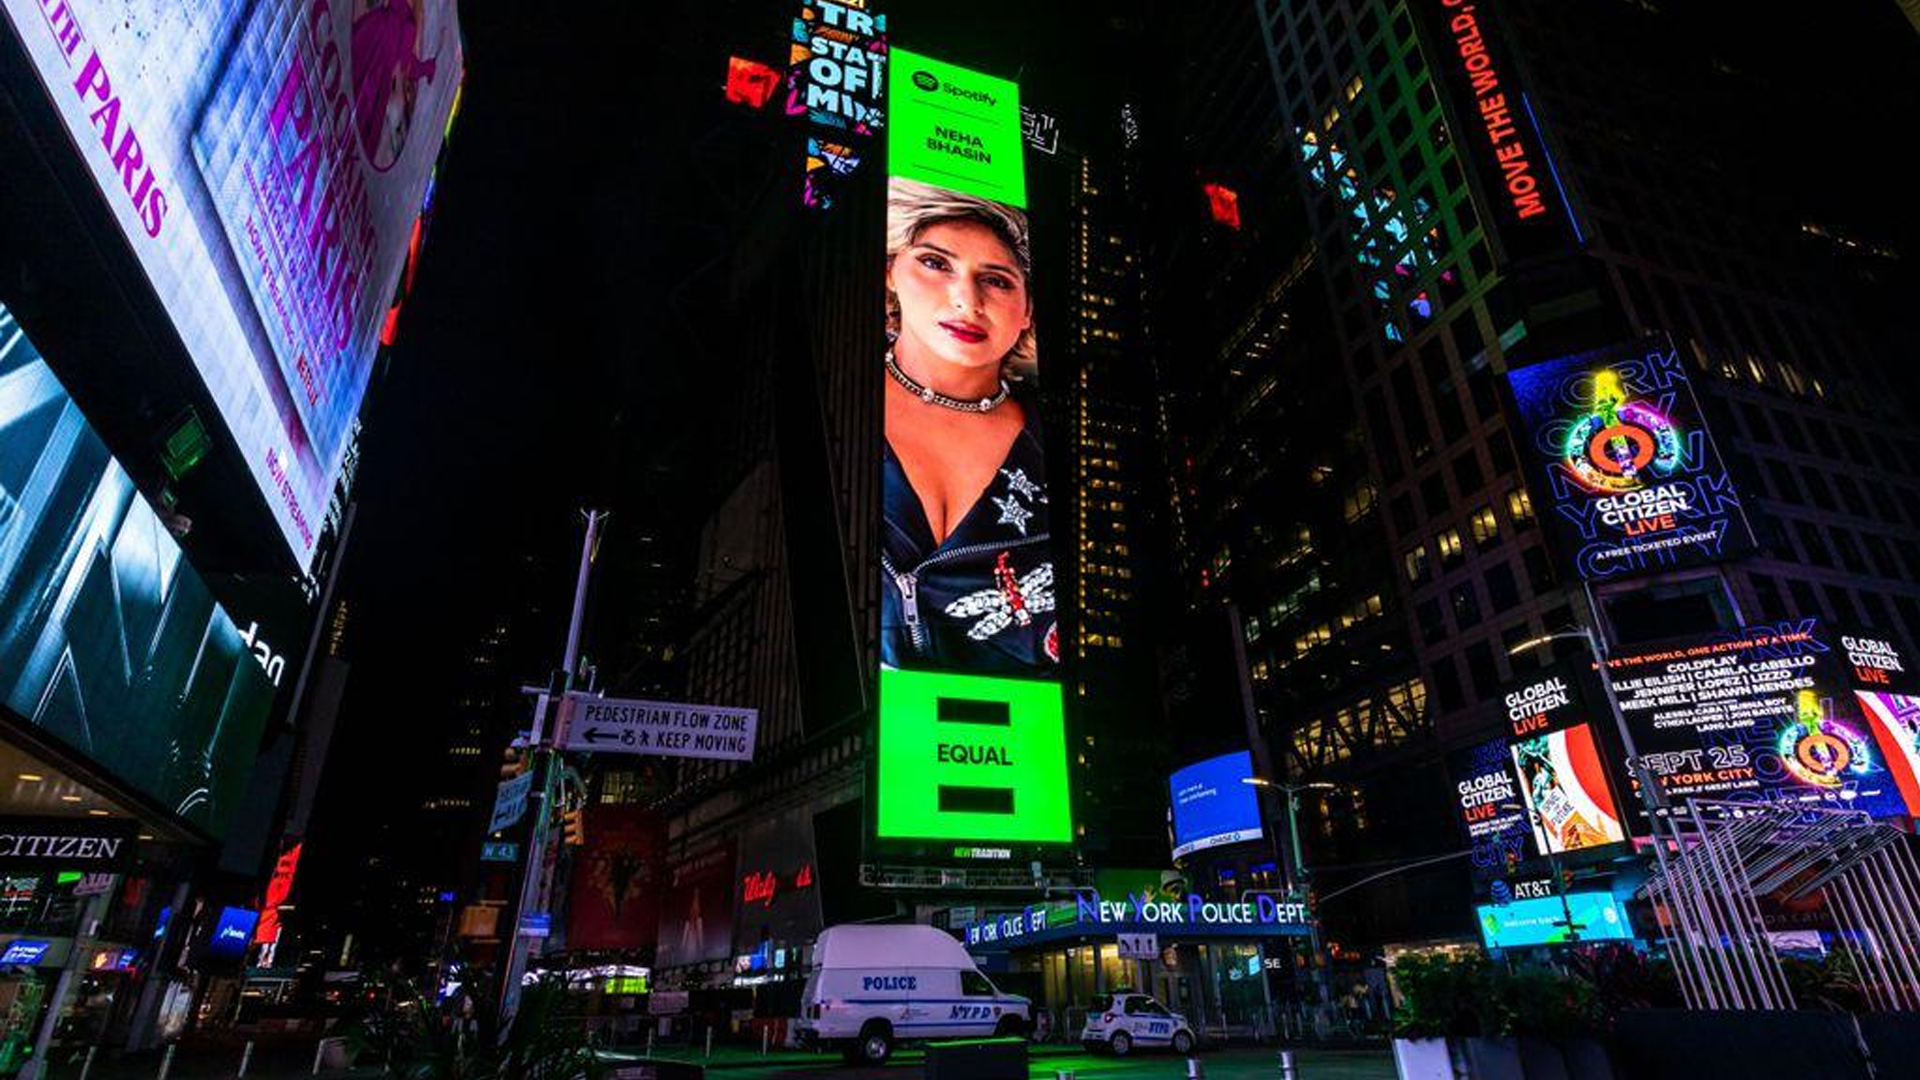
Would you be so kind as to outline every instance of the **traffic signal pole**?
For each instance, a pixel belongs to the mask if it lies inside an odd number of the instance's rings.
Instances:
[[[506,931],[510,936],[507,955],[500,967],[500,983],[496,999],[499,1005],[499,1037],[503,1039],[518,1008],[522,980],[528,967],[532,939],[521,931],[527,914],[540,910],[548,891],[545,854],[558,772],[556,765],[558,731],[546,724],[553,693],[536,694],[529,740],[533,775],[528,808],[528,836],[517,865]],[[549,685],[562,696],[571,689],[578,669],[586,599],[600,532],[609,514],[603,511],[588,510],[564,655],[558,677]]]

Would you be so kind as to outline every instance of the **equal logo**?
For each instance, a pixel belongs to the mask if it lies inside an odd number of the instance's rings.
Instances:
[[[1064,729],[1060,688],[1057,683],[949,673],[884,669],[880,680],[884,719],[879,742],[878,834],[886,838],[961,838],[988,841],[1064,842],[1070,840]]]

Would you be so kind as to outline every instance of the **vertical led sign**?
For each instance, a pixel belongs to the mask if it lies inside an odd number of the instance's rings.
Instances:
[[[1071,835],[1045,455],[1033,387],[1038,373],[1018,85],[896,48],[889,101],[886,311],[889,345],[882,360],[884,393],[881,659],[875,836],[883,838],[1067,843]]]

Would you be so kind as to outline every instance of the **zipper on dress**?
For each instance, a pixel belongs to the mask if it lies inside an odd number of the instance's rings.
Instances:
[[[907,627],[910,641],[916,652],[925,652],[924,631],[920,618],[917,600],[917,575],[911,572],[903,573],[894,570],[889,560],[882,558],[882,565],[894,582],[901,596],[902,601],[903,619]]]

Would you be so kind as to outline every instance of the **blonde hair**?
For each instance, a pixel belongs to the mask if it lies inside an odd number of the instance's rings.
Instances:
[[[889,179],[886,236],[886,256],[889,269],[895,257],[913,245],[931,226],[950,223],[978,224],[990,230],[1011,251],[1028,293],[1028,309],[1032,312],[1030,235],[1025,213],[1000,203],[909,179],[896,177]],[[1031,321],[1002,362],[1007,376],[1016,380],[1037,373],[1037,339]],[[897,296],[890,287],[886,292],[887,333],[891,341],[900,331],[900,309]]]

